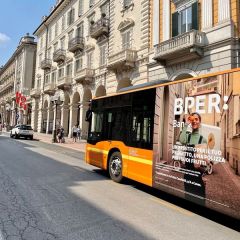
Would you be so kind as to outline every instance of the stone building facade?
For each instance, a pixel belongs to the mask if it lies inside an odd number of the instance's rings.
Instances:
[[[38,38],[36,66],[35,85],[31,91],[32,113],[31,123],[35,131],[42,132],[51,133],[54,128],[61,125],[65,130],[66,135],[71,136],[71,130],[74,125],[79,125],[82,130],[82,135],[84,139],[87,135],[87,124],[85,121],[85,114],[90,100],[96,96],[103,96],[107,94],[116,92],[121,88],[142,83],[148,81],[148,73],[147,68],[150,37],[150,24],[149,20],[150,12],[150,8],[149,1],[145,0],[139,1],[130,0],[126,1],[104,0],[87,1],[85,0],[63,0],[57,2],[53,8],[49,16],[43,18],[43,21],[34,33]],[[53,97],[61,100],[58,105],[52,101]]]
[[[151,3],[151,17],[152,27],[150,31],[151,37],[151,45],[149,53],[149,62],[148,67],[149,81],[153,81],[161,79],[177,80],[194,77],[239,67],[239,1],[233,0],[153,0]],[[171,132],[172,126],[172,122],[168,117],[159,121],[159,128],[160,136],[169,136],[161,139],[154,139],[154,147],[160,149],[164,146],[168,146],[176,134]],[[214,77],[206,84],[204,79],[200,79],[193,88],[193,90],[190,94],[194,97],[194,91],[201,92],[207,95],[219,88],[216,76]],[[204,121],[209,124],[221,125],[220,114],[208,115],[207,113],[204,117]],[[158,97],[168,103],[172,103],[175,97],[174,93],[168,90],[160,93]],[[164,112],[164,116],[171,116],[171,108],[165,109],[164,104],[159,110],[159,112]],[[159,159],[165,159],[163,156]],[[179,95],[178,91],[175,92]]]
[[[34,41],[34,37],[30,37],[28,33],[26,36],[22,37],[16,50],[12,56],[4,66],[0,70],[0,121],[4,126],[13,126],[18,123],[31,123],[31,105],[25,110],[16,104],[15,97],[17,91],[22,93],[27,96],[29,95],[29,91],[33,85],[35,73],[35,69],[36,47],[37,43]]]

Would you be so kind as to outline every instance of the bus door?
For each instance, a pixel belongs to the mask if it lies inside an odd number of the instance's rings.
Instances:
[[[103,127],[103,123],[104,115],[103,113],[99,111],[94,111],[96,112],[91,112],[91,121],[89,135],[88,145],[87,150],[87,155],[88,153],[87,159],[86,157],[88,163],[103,169],[103,164],[105,157],[106,153],[104,149],[105,148],[105,144],[104,144],[102,131]]]
[[[129,156],[128,173],[128,177],[130,178],[151,186],[152,184],[152,161],[153,157],[152,146],[152,134],[153,122],[152,111],[147,111],[147,108],[146,111],[133,111],[132,118],[132,122],[130,132],[130,139]]]
[[[107,139],[105,147],[105,149],[109,151],[112,149],[118,149],[121,154],[122,158],[123,171],[123,175],[126,176],[127,172],[128,160],[128,156],[129,148],[127,144],[128,137],[128,130],[130,117],[129,117],[131,112],[129,107],[118,107],[120,108],[108,109],[106,112],[106,117],[105,121],[106,125],[105,125],[104,129],[105,138]]]

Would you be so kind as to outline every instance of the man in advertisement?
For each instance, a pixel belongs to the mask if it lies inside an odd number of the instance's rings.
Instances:
[[[187,121],[180,135],[179,139],[181,144],[185,145],[190,149],[186,152],[186,156],[189,157],[189,161],[186,161],[185,164],[186,169],[190,170],[192,172],[186,172],[184,175],[184,185],[186,193],[186,199],[193,200],[191,199],[192,195],[191,194],[202,198],[198,198],[198,202],[205,205],[205,187],[206,181],[203,180],[203,176],[205,173],[203,166],[199,164],[194,164],[194,153],[193,149],[197,147],[200,144],[204,144],[207,148],[207,140],[200,134],[199,130],[201,122],[201,116],[197,112],[193,112],[187,119]]]
[[[240,114],[240,88],[239,83],[240,73],[219,75],[212,78],[206,78],[178,83],[167,86],[159,87],[157,91],[155,108],[154,129],[155,138],[154,141],[154,187],[158,188],[204,206],[217,210],[238,218],[240,217],[240,177],[238,173],[238,164],[240,157]]]

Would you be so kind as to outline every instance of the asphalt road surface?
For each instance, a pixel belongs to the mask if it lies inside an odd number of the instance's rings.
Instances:
[[[132,181],[127,181],[123,184],[114,183],[106,176],[105,172],[85,164],[83,160],[84,155],[79,152],[61,147],[36,141],[11,139],[7,136],[0,135],[0,240],[50,240],[54,239],[79,240],[120,240],[124,239],[129,240],[153,239],[166,240],[204,240],[239,240],[240,236],[238,222],[213,212],[136,183]]]

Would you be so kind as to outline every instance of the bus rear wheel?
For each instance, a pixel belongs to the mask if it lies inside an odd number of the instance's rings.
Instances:
[[[109,162],[108,168],[109,170],[109,174],[112,180],[119,183],[123,180],[122,171],[122,157],[120,152],[113,152],[111,156]]]

